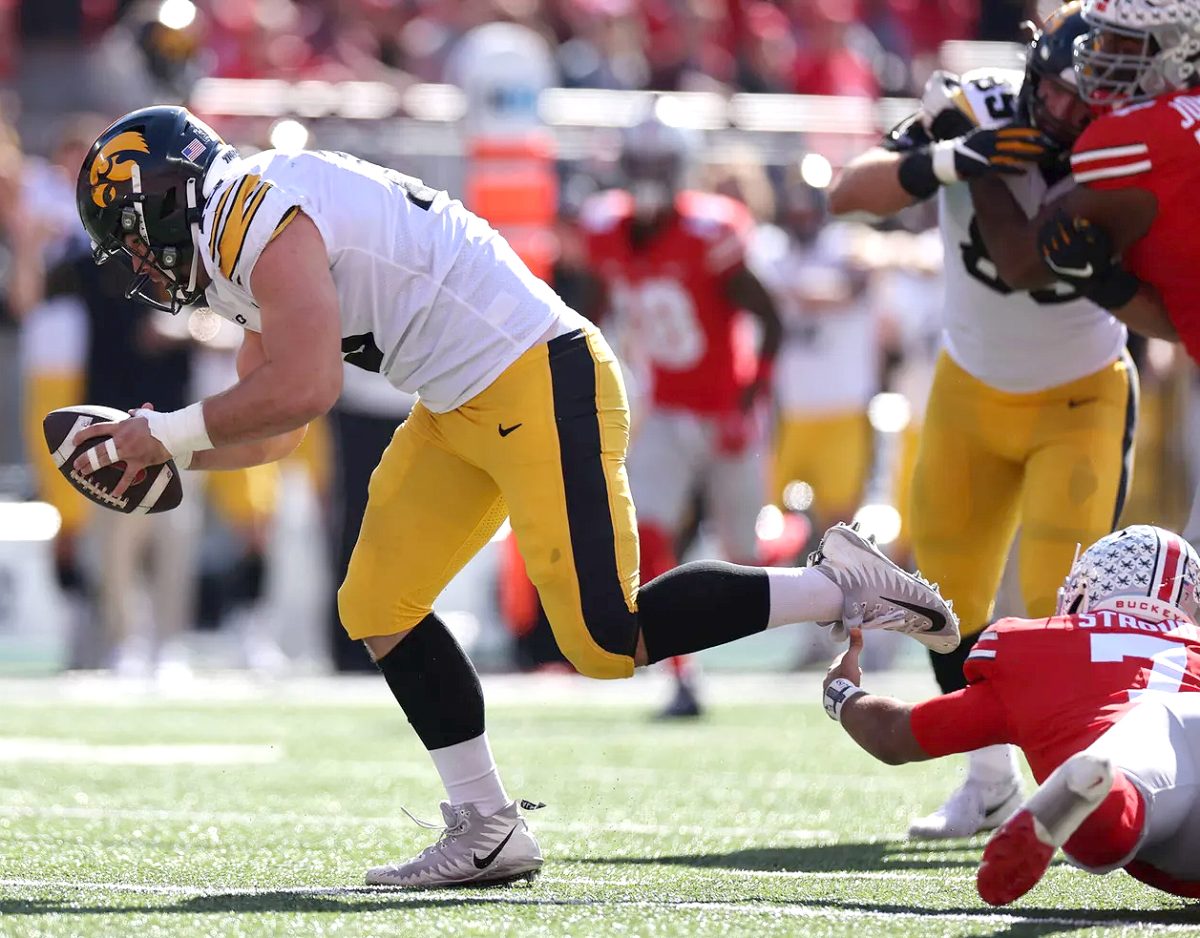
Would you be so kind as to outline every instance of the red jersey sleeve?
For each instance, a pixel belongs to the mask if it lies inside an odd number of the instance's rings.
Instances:
[[[914,706],[910,716],[910,726],[919,745],[931,758],[975,750],[985,746],[1011,741],[1003,708],[998,696],[985,680],[955,692],[925,701]]]
[[[1174,136],[1178,130],[1178,120],[1167,104],[1158,100],[1144,104],[1134,105],[1099,116],[1086,128],[1074,145],[1071,157],[1071,166],[1075,184],[1103,190],[1121,189],[1132,186],[1147,187],[1152,172],[1160,172],[1164,168],[1154,164],[1164,162],[1164,158],[1174,143]]]

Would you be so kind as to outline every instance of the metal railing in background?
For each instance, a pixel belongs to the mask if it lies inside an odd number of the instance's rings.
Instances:
[[[819,153],[836,166],[847,161],[916,109],[915,98],[871,99],[827,96],[697,92],[653,92],[549,87],[537,97],[537,115],[556,142],[558,159],[570,163],[614,158],[617,130],[635,123],[656,99],[655,112],[664,120],[695,132],[701,138],[698,159],[716,163],[750,151],[768,165],[784,165],[809,152]],[[465,120],[468,96],[455,85],[422,83],[401,87],[374,81],[286,81],[209,78],[197,82],[188,101],[193,110],[215,120],[229,139],[240,144],[268,146],[272,127],[280,120],[301,121],[310,132],[309,146],[344,149],[383,164],[403,161],[405,170],[457,193],[462,187],[471,132]],[[942,67],[958,72],[981,67],[1020,68],[1024,49],[1016,43],[945,42],[940,55]]]

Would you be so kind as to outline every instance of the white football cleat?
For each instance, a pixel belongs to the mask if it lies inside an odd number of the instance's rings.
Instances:
[[[858,533],[857,525],[837,524],[826,531],[817,550],[808,558],[808,565],[820,571],[841,589],[844,597],[842,624],[844,628],[884,629],[906,633],[937,653],[946,653],[955,649],[960,641],[957,615],[953,612],[952,604],[941,597],[936,584],[930,584],[917,574],[909,574],[884,555],[873,542]]]
[[[515,801],[488,817],[481,816],[473,804],[452,805],[443,801],[440,805],[445,824],[438,841],[410,860],[367,870],[365,884],[422,889],[475,885],[496,885],[535,877],[543,863],[540,851]],[[438,825],[418,821],[422,826],[437,830]]]
[[[1106,759],[1083,752],[1073,756],[1061,765],[1015,814],[994,833],[986,845],[977,875],[977,887],[980,897],[991,905],[1005,905],[1023,896],[1038,883],[1045,873],[1057,849],[1064,844],[1111,791],[1114,778],[1112,764]]]
[[[918,839],[953,839],[970,837],[981,832],[994,830],[1014,814],[1020,806],[1024,793],[1018,780],[1009,785],[987,785],[968,778],[959,788],[952,792],[945,803],[930,814],[913,820],[908,829],[908,837]]]

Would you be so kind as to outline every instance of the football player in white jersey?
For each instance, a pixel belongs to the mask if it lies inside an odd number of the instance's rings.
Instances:
[[[1009,546],[1020,525],[1019,580],[1029,616],[1051,615],[1057,588],[1079,543],[1091,543],[1115,527],[1130,477],[1137,388],[1136,371],[1125,351],[1126,329],[1106,311],[1063,282],[1028,292],[1015,291],[1001,278],[976,221],[969,180],[1000,174],[1029,217],[1072,185],[1065,154],[1091,115],[1073,88],[1072,45],[1088,29],[1075,2],[1052,14],[1028,47],[1026,77],[995,70],[969,72],[959,80],[936,72],[926,89],[920,112],[898,126],[881,145],[854,160],[835,182],[829,198],[836,214],[857,210],[886,214],[937,194],[945,257],[944,344],[931,391],[914,474],[911,505],[913,550],[917,564],[938,581],[958,606],[966,638],[955,655],[934,659],[935,674],[944,693],[964,687],[962,664],[975,638],[988,624]],[[936,813],[912,822],[911,836],[966,837],[1002,823],[1021,802],[1020,778],[1013,749],[996,745],[970,754],[967,780]]]
[[[420,397],[372,475],[366,512],[338,603],[347,634],[364,641],[446,786],[444,836],[414,859],[368,871],[368,884],[425,887],[504,881],[537,873],[541,851],[500,780],[486,736],[482,690],[474,667],[431,607],[443,587],[492,535],[507,515],[558,642],[578,672],[597,678],[630,677],[635,667],[733,640],[788,621],[825,620],[904,631],[945,652],[958,645],[957,618],[932,587],[898,569],[849,527],[831,528],[810,568],[771,569],[712,562],[685,564],[639,588],[636,523],[624,463],[630,417],[618,366],[601,335],[530,273],[499,233],[446,194],[405,175],[339,153],[266,151],[245,160],[183,108],[155,107],[131,113],[103,132],[81,167],[76,200],[99,261],[129,261],[133,275],[127,293],[171,312],[200,300],[246,328],[234,387],[173,413],[139,409],[131,420],[84,429],[76,441],[112,434],[83,455],[81,472],[123,460],[127,467],[118,494],[142,468],[172,458],[185,467],[220,470],[272,461],[293,449],[308,422],[330,408],[341,389],[343,358]]]

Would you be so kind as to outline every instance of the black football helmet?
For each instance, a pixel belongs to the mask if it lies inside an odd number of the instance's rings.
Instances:
[[[237,154],[214,131],[181,106],[154,106],[132,112],[108,127],[93,144],[83,162],[77,182],[77,206],[82,223],[93,243],[93,258],[98,265],[116,257],[128,260],[133,275],[124,296],[174,314],[198,299],[204,291],[196,286],[200,265],[194,253],[204,206],[203,186],[206,173],[218,156],[231,157]],[[163,287],[151,280],[151,268],[165,276],[170,286]],[[132,235],[140,242],[139,254],[129,242]]]
[[[1058,143],[1069,148],[1087,123],[1076,127],[1047,112],[1037,91],[1043,78],[1054,79],[1072,87],[1076,85],[1074,65],[1074,46],[1076,39],[1087,34],[1090,29],[1082,15],[1082,2],[1075,0],[1063,5],[1049,15],[1040,30],[1035,29],[1027,51],[1025,76],[1017,101],[1018,116],[1021,122],[1038,128]]]

